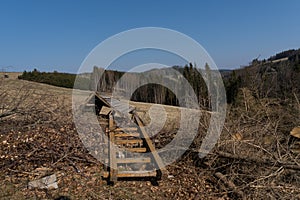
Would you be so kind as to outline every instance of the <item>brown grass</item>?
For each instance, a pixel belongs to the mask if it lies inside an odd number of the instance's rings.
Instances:
[[[7,79],[15,80],[19,78],[17,77],[23,74],[20,72],[0,72],[0,77],[1,79],[4,78],[4,75],[8,75],[8,78]]]

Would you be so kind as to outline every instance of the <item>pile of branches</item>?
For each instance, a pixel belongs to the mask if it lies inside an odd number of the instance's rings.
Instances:
[[[213,172],[214,176],[218,181],[218,188],[235,198],[252,199],[262,199],[266,197],[273,199],[290,199],[299,198],[300,190],[300,139],[290,135],[290,131],[296,126],[300,126],[300,105],[296,94],[295,99],[284,102],[280,100],[267,98],[263,99],[255,99],[247,89],[240,90],[241,100],[238,105],[230,107],[221,137],[213,152],[203,159],[199,159],[197,149],[201,143],[201,138],[197,138],[191,148],[190,154],[197,166]]]
[[[214,149],[209,155],[202,159],[199,158],[199,148],[208,129],[210,120],[209,112],[202,114],[199,126],[199,133],[187,151],[178,162],[186,164],[188,168],[196,166],[202,173],[207,172],[210,176],[209,181],[214,184],[219,194],[223,193],[234,199],[238,198],[245,199],[261,199],[267,197],[275,199],[294,199],[300,192],[300,139],[294,137],[290,135],[290,131],[295,127],[300,125],[300,106],[297,94],[294,99],[285,100],[265,98],[261,99],[256,99],[248,89],[244,88],[239,91],[239,101],[233,106],[229,106],[225,124],[221,136]],[[177,133],[176,128],[173,130],[163,130],[152,139],[158,149],[162,148],[173,140]],[[189,166],[192,160],[194,166]]]

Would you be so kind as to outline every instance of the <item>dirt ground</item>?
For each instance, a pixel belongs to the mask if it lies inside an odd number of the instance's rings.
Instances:
[[[299,140],[289,135],[289,131],[295,126],[300,125],[299,120],[300,109],[295,102],[279,102],[275,100],[255,100],[247,90],[241,91],[241,101],[237,107],[229,107],[228,116],[220,139],[214,150],[205,159],[199,159],[197,150],[208,126],[209,114],[204,114],[202,118],[198,136],[185,154],[174,163],[168,166],[157,186],[151,184],[150,180],[118,181],[114,186],[110,186],[101,176],[103,166],[87,152],[80,140],[73,122],[72,113],[72,90],[20,80],[9,79],[0,81],[0,114],[17,107],[10,116],[0,118],[0,199],[300,199],[300,164],[298,148]],[[172,140],[178,128],[178,121],[180,114],[178,108],[170,106],[163,106],[167,114],[166,122],[162,130],[152,139],[156,147],[161,148]],[[57,174],[58,189],[34,189],[28,188],[28,182],[52,174]],[[131,102],[137,109],[140,116],[146,123],[150,123],[149,118],[149,110],[152,104]]]

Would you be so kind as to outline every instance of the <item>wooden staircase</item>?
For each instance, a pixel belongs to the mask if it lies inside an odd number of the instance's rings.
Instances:
[[[114,184],[119,178],[126,179],[126,178],[143,179],[149,179],[153,181],[160,180],[162,175],[163,163],[161,159],[155,150],[155,148],[148,134],[144,128],[144,124],[132,107],[125,109],[121,102],[116,99],[111,99],[108,97],[103,97],[98,94],[100,101],[105,102],[101,107],[105,108],[104,112],[102,108],[99,112],[106,115],[106,119],[103,121],[100,120],[100,124],[106,126],[106,133],[110,142],[107,146],[108,158],[104,160],[108,166],[102,174],[103,178],[106,178],[110,184]],[[120,126],[118,125],[117,121],[126,121],[131,121]],[[131,118],[128,117],[130,114]]]

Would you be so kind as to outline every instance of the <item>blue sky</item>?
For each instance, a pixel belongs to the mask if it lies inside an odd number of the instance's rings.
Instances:
[[[275,0],[257,1],[259,0],[243,1],[234,0],[222,1],[213,0],[209,1],[136,1],[132,0],[124,1],[58,0],[0,0],[0,70],[4,68],[15,71],[31,70],[37,68],[42,71],[51,71],[55,70],[67,72],[76,72],[82,62],[91,50],[102,41],[115,34],[129,29],[141,27],[162,27],[172,29],[183,33],[193,38],[205,48],[214,60],[219,68],[235,68],[248,63],[260,54],[263,59],[281,51],[293,48],[300,48],[300,1],[296,0],[285,1]],[[125,66],[131,65],[130,58],[121,63]],[[176,64],[176,59],[173,60],[167,56],[171,64]],[[11,69],[6,66],[13,66]]]

